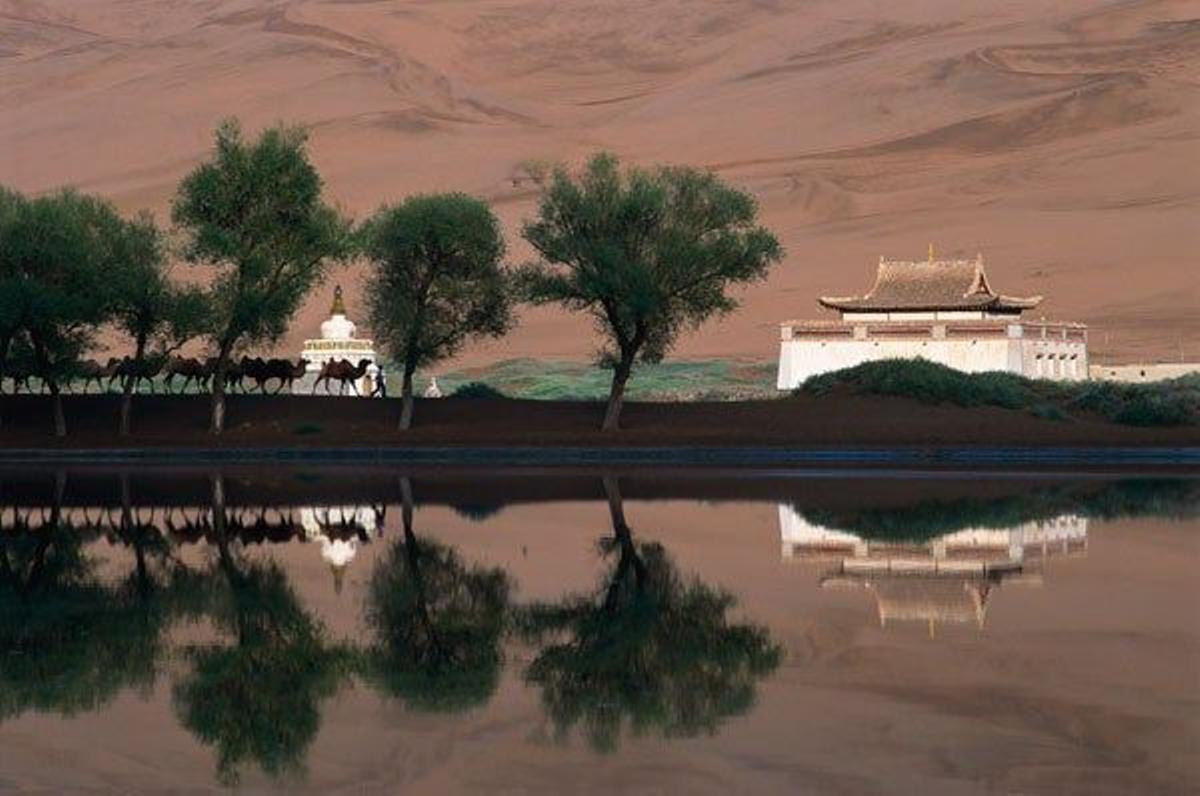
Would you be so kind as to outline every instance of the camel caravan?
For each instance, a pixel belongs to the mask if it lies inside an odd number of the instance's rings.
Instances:
[[[120,390],[126,379],[132,379],[134,392],[155,393],[159,384],[166,394],[209,391],[218,358],[212,357],[203,360],[191,357],[170,356],[139,361],[129,358],[110,358],[104,363],[85,359],[61,379],[60,384],[65,392],[108,393]],[[226,373],[227,391],[244,393],[258,392],[264,394],[294,393],[297,380],[305,379],[310,362],[302,357],[297,361],[277,358],[244,357],[229,363]],[[329,361],[322,364],[309,392],[314,393],[324,384],[324,394],[333,394],[335,384],[339,395],[345,395],[348,389],[356,395],[361,395],[358,385],[372,363],[364,358],[356,364],[343,359]],[[10,393],[44,394],[48,388],[37,376],[32,363],[10,363],[0,381],[0,392]]]

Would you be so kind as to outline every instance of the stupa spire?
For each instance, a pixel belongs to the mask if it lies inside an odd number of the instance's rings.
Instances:
[[[334,296],[331,311],[331,315],[345,315],[346,311],[343,298],[343,292],[340,284],[335,286]]]

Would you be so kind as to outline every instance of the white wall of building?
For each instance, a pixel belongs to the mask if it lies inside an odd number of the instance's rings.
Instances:
[[[777,388],[783,390],[795,389],[810,377],[876,360],[920,358],[966,372],[1006,371],[1033,378],[1074,381],[1088,379],[1087,347],[1085,341],[1038,337],[922,338],[917,337],[889,338],[807,337],[784,339],[781,343]]]
[[[1148,363],[1116,365],[1092,365],[1089,372],[1092,379],[1135,383],[1142,383],[1179,378],[1200,373],[1200,362],[1181,362],[1179,363]]]

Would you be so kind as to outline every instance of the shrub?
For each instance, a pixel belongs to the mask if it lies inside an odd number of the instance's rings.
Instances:
[[[1102,381],[1071,383],[1036,381],[1004,372],[966,373],[922,359],[904,360],[895,359],[869,362],[853,367],[812,377],[792,394],[826,395],[839,386],[855,393],[903,397],[934,404],[948,403],[963,406],[991,406],[1026,410],[1045,419],[1067,420],[1073,412],[1093,413],[1111,422],[1140,426],[1174,426],[1200,422],[1200,376],[1189,376],[1173,380],[1144,384],[1126,384]]]
[[[452,393],[452,397],[459,398],[482,399],[503,399],[508,397],[503,392],[485,383],[476,381],[465,384],[459,387]]]
[[[969,374],[923,359],[892,359],[865,363],[849,368],[812,377],[797,390],[816,395],[826,394],[838,385],[845,385],[860,393],[906,397],[929,403],[950,403],[962,406],[991,405],[1015,409],[1030,406],[1032,399],[1031,381],[1012,374],[997,372]]]

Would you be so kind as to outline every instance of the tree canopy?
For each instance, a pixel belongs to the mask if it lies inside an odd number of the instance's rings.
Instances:
[[[52,393],[56,435],[64,436],[67,430],[60,394],[60,381],[70,373],[81,354],[93,346],[97,329],[107,318],[111,293],[109,280],[116,255],[111,234],[122,223],[113,206],[107,201],[70,190],[65,190],[26,200],[6,191],[0,199],[0,278],[3,282],[4,307],[12,325],[26,334],[37,372]]]
[[[507,624],[511,583],[503,569],[468,566],[453,548],[416,535],[413,529],[413,502],[410,482],[403,480],[403,535],[382,555],[370,578],[365,613],[374,640],[364,651],[368,679],[385,693],[399,698],[420,710],[457,711],[484,701],[495,691],[503,658],[500,647]]]
[[[728,287],[764,279],[771,264],[783,258],[777,238],[756,223],[757,204],[749,194],[728,186],[711,173],[685,167],[621,168],[616,156],[603,153],[592,158],[578,177],[559,167],[553,174],[540,199],[537,217],[524,225],[523,235],[542,259],[518,272],[525,296],[536,304],[554,303],[591,315],[605,341],[600,352],[600,363],[613,369],[613,383],[603,425],[604,430],[618,429],[624,388],[636,362],[660,362],[682,332],[738,306]]]
[[[170,279],[165,242],[161,231],[149,213],[142,213],[130,220],[116,219],[108,238],[112,251],[112,272],[110,278],[109,318],[112,324],[132,340],[133,350],[124,378],[120,425],[120,434],[129,434],[132,393],[137,374],[143,371],[148,359],[165,360],[169,353],[203,332],[209,322],[207,297],[203,288],[177,285]]]
[[[403,367],[401,429],[410,427],[413,407],[413,374],[419,368],[454,355],[471,336],[503,336],[513,325],[511,293],[501,261],[506,251],[499,223],[485,202],[460,193],[412,196],[395,205],[382,207],[361,229],[362,250],[373,265],[366,292],[371,326],[376,337]]]
[[[327,641],[323,627],[303,609],[283,570],[275,563],[239,563],[223,551],[220,561],[209,573],[205,612],[217,627],[233,639],[231,643],[192,645],[184,651],[191,668],[173,687],[173,700],[181,722],[202,741],[216,748],[218,778],[225,783],[237,783],[243,763],[256,762],[269,776],[302,770],[305,752],[320,728],[320,702],[334,693],[348,674],[348,656]]]
[[[753,704],[757,681],[777,668],[782,652],[761,626],[731,623],[726,615],[736,604],[732,595],[680,574],[661,544],[633,542],[615,485],[606,484],[613,516],[614,536],[600,545],[604,555],[617,558],[595,594],[571,596],[552,604],[536,604],[525,609],[520,624],[526,637],[544,644],[526,670],[526,680],[542,688],[542,701],[561,741],[578,725],[591,745],[599,751],[614,751],[626,726],[635,735],[656,731],[666,737],[687,737],[715,731],[723,719],[746,712]]]
[[[217,129],[214,157],[194,169],[180,184],[172,209],[172,220],[187,233],[183,256],[190,262],[208,266],[216,270],[209,287],[210,337],[218,356],[212,391],[212,432],[219,433],[224,425],[225,378],[231,354],[241,346],[278,341],[306,295],[321,281],[329,263],[346,258],[351,251],[348,221],[322,199],[322,181],[307,155],[305,132],[298,128],[275,127],[265,130],[254,141],[246,141],[237,122],[228,120]]]

